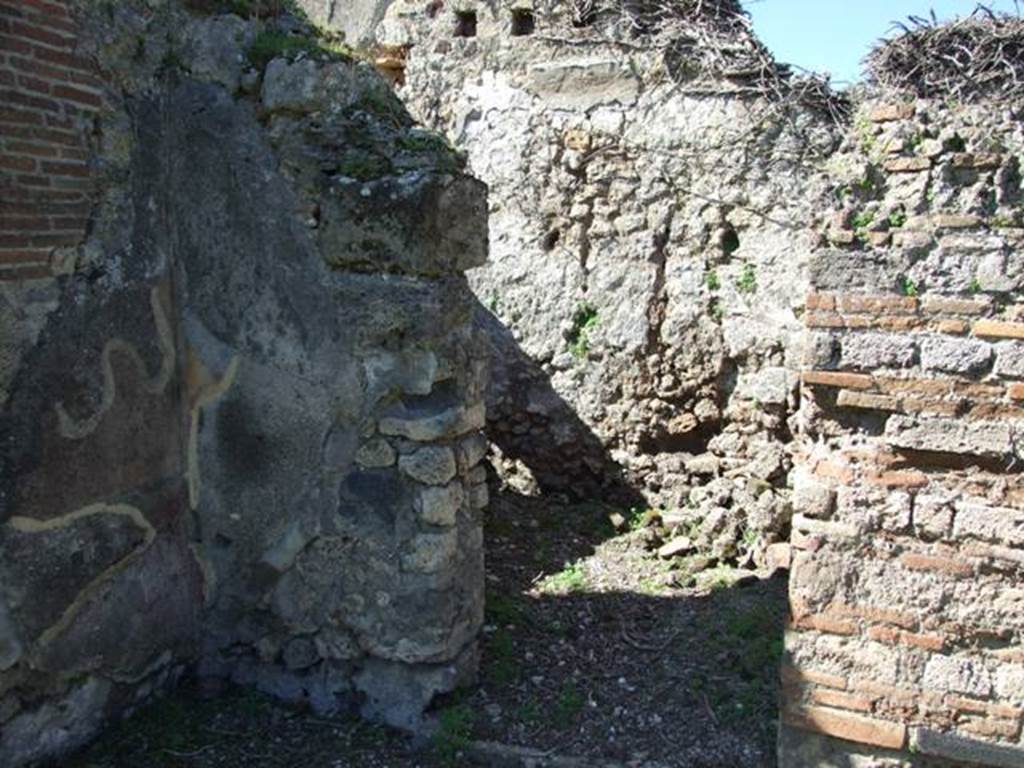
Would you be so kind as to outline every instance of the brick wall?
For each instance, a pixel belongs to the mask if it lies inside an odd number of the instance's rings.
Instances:
[[[1005,125],[1005,135],[985,124],[984,109],[937,116],[927,103],[868,108],[858,121],[858,147],[846,158],[861,178],[837,187],[837,206],[812,269],[816,288],[807,298],[808,358],[803,380],[802,429],[795,480],[790,593],[792,621],[787,633],[781,766],[848,765],[836,756],[887,756],[884,765],[1024,765],[1021,729],[1024,704],[1024,410],[1024,305],[1019,302],[1022,230],[1017,129]]]
[[[103,104],[102,85],[88,62],[76,55],[75,27],[66,0],[3,0],[0,4],[0,281],[49,276],[54,249],[78,245],[85,234],[95,183],[89,160],[94,117]]]

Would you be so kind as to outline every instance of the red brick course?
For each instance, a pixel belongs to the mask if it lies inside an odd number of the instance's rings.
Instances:
[[[104,105],[103,83],[91,64],[76,53],[75,25],[66,0],[0,0],[0,280],[32,279],[51,275],[49,265],[53,248],[79,245],[83,239],[96,193],[89,141],[95,115]]]

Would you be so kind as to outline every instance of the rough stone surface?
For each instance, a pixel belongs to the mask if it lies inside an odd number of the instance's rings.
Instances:
[[[585,497],[606,496],[625,506],[685,506],[705,474],[687,468],[692,457],[711,452],[739,477],[772,477],[766,509],[750,512],[730,493],[722,502],[737,519],[731,533],[757,529],[754,547],[735,542],[734,555],[758,558],[786,526],[786,420],[795,410],[796,371],[803,357],[798,310],[805,292],[814,237],[804,229],[829,186],[811,158],[823,158],[838,139],[828,122],[809,111],[786,114],[761,97],[738,93],[725,81],[708,90],[670,82],[658,54],[630,46],[572,26],[565,3],[538,3],[533,9],[536,35],[512,36],[509,3],[430,7],[404,0],[391,3],[376,34],[379,43],[409,47],[400,93],[421,120],[441,131],[468,156],[469,168],[490,187],[490,263],[468,274],[494,360],[488,395],[488,436],[497,447],[492,460],[502,480]],[[476,10],[476,36],[453,37],[459,11]],[[694,509],[694,519],[711,514],[710,500]],[[781,466],[764,467],[765,456],[781,455]],[[395,434],[399,423],[387,421],[380,430]]]
[[[14,332],[0,334],[0,738],[0,764],[13,767],[57,757],[90,739],[104,722],[178,682],[185,670],[233,680],[330,714],[349,709],[364,694],[372,697],[367,715],[416,729],[432,697],[473,678],[483,599],[481,512],[465,503],[465,487],[478,484],[486,354],[472,323],[474,302],[461,270],[484,262],[487,246],[486,189],[468,177],[443,141],[416,127],[372,67],[330,53],[302,51],[260,62],[248,60],[249,45],[261,34],[311,36],[290,14],[247,20],[231,15],[192,15],[183,3],[134,0],[104,9],[89,3],[71,22],[82,61],[95,65],[95,82],[78,72],[74,87],[102,104],[64,127],[84,134],[89,150],[80,186],[87,234],[40,278],[0,283],[0,323],[15,318]]]
[[[997,146],[1012,154],[1024,150],[1024,131],[999,105],[981,104],[952,110],[935,102],[862,104],[850,136],[829,164],[854,168],[864,183],[840,192],[828,225],[851,235],[844,249],[820,248],[805,319],[814,344],[796,425],[790,603],[793,622],[786,634],[779,758],[781,768],[940,768],[1020,765],[1021,669],[1020,569],[1024,559],[1024,500],[1020,480],[1024,410],[1014,398],[1021,370],[1016,327],[1021,299],[1018,205],[1021,199],[1018,160],[1005,156],[987,168],[966,167],[953,149],[965,144],[974,152]],[[869,115],[879,113],[886,121],[872,126]]]

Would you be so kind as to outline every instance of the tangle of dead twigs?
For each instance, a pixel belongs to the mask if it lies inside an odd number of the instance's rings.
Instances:
[[[969,103],[983,99],[1014,101],[1024,96],[1024,19],[1019,14],[996,13],[986,6],[979,4],[971,15],[941,24],[933,14],[928,18],[914,16],[894,25],[896,36],[880,41],[864,61],[869,79],[875,85],[919,98],[940,98]]]

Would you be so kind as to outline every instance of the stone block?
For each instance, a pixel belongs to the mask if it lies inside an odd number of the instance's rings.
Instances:
[[[921,364],[926,370],[975,375],[982,372],[990,365],[992,358],[992,348],[987,342],[965,339],[955,339],[940,337],[930,337],[923,340],[920,344]]]
[[[1015,455],[1015,443],[1010,425],[1006,423],[978,421],[967,423],[960,420],[896,415],[888,419],[885,431],[886,440],[892,447],[916,450],[972,455],[989,458],[1004,458]]]
[[[261,96],[263,108],[270,112],[279,111],[307,112],[315,110],[319,105],[316,99],[319,74],[317,62],[308,58],[293,62],[283,58],[277,58],[268,63],[264,75]]]
[[[479,404],[471,407],[455,406],[439,411],[419,412],[415,410],[404,411],[384,417],[380,420],[379,427],[381,434],[399,436],[420,442],[428,442],[460,435],[483,427],[485,420],[484,406]]]
[[[964,655],[953,656],[933,655],[926,661],[922,683],[926,689],[942,692],[952,692],[981,697],[989,696],[992,689],[992,680],[990,674],[981,658]]]
[[[483,459],[486,454],[489,444],[484,434],[478,432],[460,440],[455,447],[457,463],[460,472],[464,472],[478,465]]]
[[[458,539],[456,531],[452,530],[442,533],[418,534],[410,543],[408,551],[402,557],[403,568],[408,571],[422,573],[436,573],[448,567],[453,563],[457,550]]]
[[[911,748],[918,754],[950,761],[956,765],[970,764],[992,768],[1020,768],[1024,763],[1024,747],[1012,744],[991,742],[938,731],[923,727],[918,727],[911,730]]]
[[[360,466],[368,469],[389,467],[395,464],[397,458],[397,454],[393,447],[385,439],[377,437],[370,440],[359,447],[355,455],[355,460]]]
[[[954,536],[958,539],[971,538],[1002,545],[1024,547],[1024,510],[986,505],[981,503],[965,501],[959,501],[955,503],[956,513],[953,529]]]
[[[786,711],[783,715],[784,722],[791,726],[851,741],[892,749],[902,749],[906,739],[906,727],[901,723],[883,720],[825,707],[808,706]]]
[[[904,335],[877,333],[860,333],[845,335],[841,342],[840,366],[867,370],[882,368],[903,368],[912,366],[916,360],[917,348],[913,339]]]
[[[836,491],[822,484],[808,480],[796,484],[792,496],[792,503],[794,511],[807,517],[812,518],[826,520],[830,518],[835,508],[836,498]]]
[[[399,469],[404,473],[415,480],[428,485],[444,485],[456,475],[457,469],[455,455],[451,448],[440,446],[424,446],[411,453],[400,457],[398,463]]]
[[[909,119],[913,118],[916,110],[914,104],[910,103],[898,103],[896,104],[881,104],[873,108],[868,115],[868,119],[872,122],[879,123],[890,122]]]
[[[1003,342],[995,345],[996,360],[994,371],[998,376],[1024,377],[1024,342]]]
[[[465,494],[462,483],[456,480],[444,486],[424,488],[420,490],[415,502],[415,508],[420,519],[429,524],[441,526],[450,526],[456,523],[458,512],[465,499]]]
[[[429,277],[452,275],[483,264],[486,260],[488,244],[487,209],[487,186],[476,179],[427,170],[417,171],[398,176],[383,169],[377,178],[362,180],[342,175],[332,177],[331,195],[322,199],[318,229],[320,249],[327,262],[336,269],[373,273],[387,272]]]
[[[931,160],[925,157],[900,157],[888,159],[884,163],[884,168],[886,172],[893,173],[909,173],[926,171],[931,168]]]
[[[976,321],[972,327],[972,331],[975,336],[987,338],[1024,339],[1024,323],[1007,321],[989,320]]]
[[[626,106],[635,102],[640,90],[640,80],[622,61],[605,59],[581,58],[534,64],[530,67],[527,77],[527,88],[538,96],[551,108],[587,110],[603,104],[619,103]]]
[[[469,504],[472,509],[485,509],[489,503],[489,489],[487,483],[477,483],[469,487]]]

